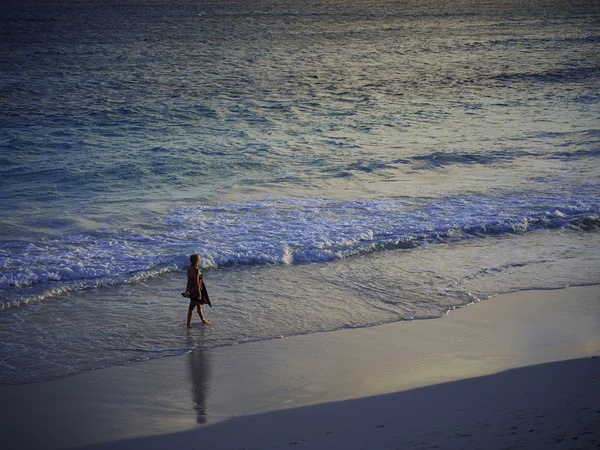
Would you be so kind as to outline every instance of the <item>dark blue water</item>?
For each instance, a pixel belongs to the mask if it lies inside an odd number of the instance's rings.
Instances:
[[[286,335],[444,315],[449,309],[505,291],[599,283],[600,167],[600,53],[600,9],[597,2],[513,2],[501,5],[477,0],[440,5],[435,2],[232,2],[221,4],[182,2],[27,2],[0,7],[0,211],[0,383],[28,382],[126,362],[187,352],[195,346],[217,346]],[[179,297],[188,254],[200,252],[216,308],[208,311],[214,324],[191,344],[182,328],[186,308]]]

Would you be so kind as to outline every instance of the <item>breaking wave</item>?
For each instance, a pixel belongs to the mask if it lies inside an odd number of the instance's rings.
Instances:
[[[31,243],[5,242],[0,250],[0,282],[1,308],[42,300],[71,291],[139,281],[167,272],[181,270],[187,265],[186,255],[193,252],[202,253],[204,269],[233,265],[287,264],[330,261],[367,253],[512,233],[523,233],[540,229],[566,229],[591,230],[600,228],[600,197],[583,193],[580,198],[562,199],[557,197],[535,196],[496,198],[480,196],[439,199],[393,199],[343,202],[323,199],[299,200],[270,200],[230,205],[174,208],[167,217],[157,217],[156,231],[152,233],[127,230],[94,230]]]

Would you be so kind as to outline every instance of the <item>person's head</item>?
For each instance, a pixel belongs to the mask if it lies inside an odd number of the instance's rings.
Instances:
[[[189,260],[190,258],[190,263],[194,265],[197,264],[199,264],[201,260],[201,258],[199,254],[191,254]]]

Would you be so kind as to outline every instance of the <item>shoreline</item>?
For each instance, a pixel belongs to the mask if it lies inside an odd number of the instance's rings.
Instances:
[[[596,449],[600,438],[600,412],[594,399],[600,395],[600,359],[595,357],[548,363],[518,368],[480,377],[443,383],[394,393],[288,409],[234,418],[200,430],[93,445],[80,448],[87,450],[110,450],[182,448],[263,449],[267,448],[320,450],[341,449],[490,449]]]
[[[3,405],[0,448],[49,450],[90,446],[101,448],[163,448],[173,442],[176,448],[190,448],[191,442],[212,442],[220,448],[286,447],[290,439],[298,441],[292,448],[352,448],[357,442],[378,442],[374,448],[386,448],[385,440],[400,442],[395,434],[428,436],[424,419],[411,419],[399,424],[393,416],[410,413],[401,405],[410,399],[434,409],[452,409],[454,405],[443,399],[459,389],[471,408],[456,414],[466,420],[488,417],[488,430],[504,420],[509,422],[518,410],[526,414],[545,405],[557,409],[552,419],[537,424],[541,434],[552,432],[565,409],[547,401],[578,403],[589,409],[575,440],[584,443],[583,433],[600,415],[589,403],[600,382],[589,377],[598,375],[600,344],[600,284],[555,290],[527,291],[501,295],[453,310],[440,319],[395,322],[379,326],[303,335],[236,345],[93,371],[53,381],[1,387],[0,396]],[[505,416],[488,409],[479,410],[471,391],[481,397],[490,386],[505,383],[509,391],[519,391],[515,378],[539,392],[533,401],[526,398],[489,398],[489,403],[503,408]],[[447,448],[477,448],[486,435],[439,416],[434,428],[440,430],[459,427],[463,437]],[[361,432],[334,433],[319,426],[343,428],[344,423]],[[247,428],[270,427],[266,438]],[[555,373],[554,380],[536,380],[542,373]],[[276,433],[268,423],[285,422]],[[541,437],[532,432],[518,438],[524,440]],[[560,380],[572,380],[567,390]],[[385,423],[362,427],[373,420]],[[425,416],[438,413],[422,410]]]

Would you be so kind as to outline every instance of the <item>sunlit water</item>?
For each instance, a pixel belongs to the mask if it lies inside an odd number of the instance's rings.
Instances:
[[[600,11],[597,2],[516,2],[501,6],[477,0],[440,5],[435,2],[231,2],[227,6],[172,2],[57,5],[46,3],[1,7],[0,163],[0,384],[26,383],[134,361],[185,353],[197,346],[212,347],[298,334],[442,316],[449,310],[502,292],[600,282],[600,101]],[[212,325],[185,330],[184,267],[191,252],[200,252],[214,308],[206,310]]]

